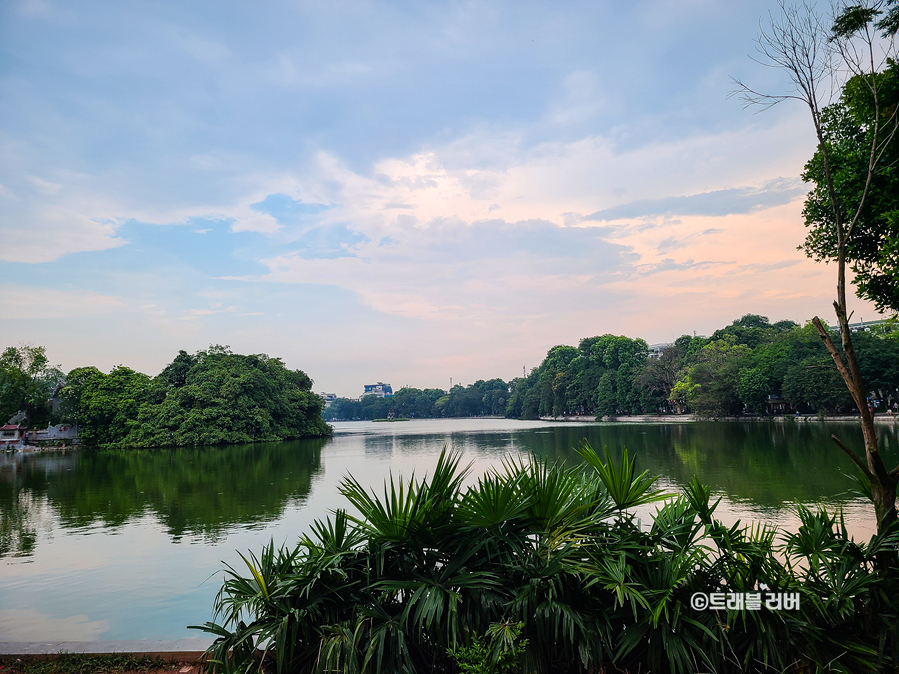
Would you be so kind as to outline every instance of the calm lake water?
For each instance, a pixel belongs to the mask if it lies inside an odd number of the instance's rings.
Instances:
[[[794,528],[793,502],[820,503],[842,508],[854,537],[867,539],[875,529],[871,505],[851,494],[850,462],[828,437],[833,433],[855,448],[861,441],[857,425],[811,423],[559,424],[493,419],[465,419],[383,423],[337,422],[333,439],[172,450],[94,451],[34,454],[0,454],[0,641],[176,639],[203,636],[187,627],[210,619],[213,600],[222,582],[222,561],[240,569],[239,551],[257,551],[270,540],[292,545],[313,521],[346,504],[337,489],[347,473],[379,489],[388,475],[421,475],[432,469],[444,444],[464,450],[464,462],[472,461],[471,480],[510,456],[529,455],[571,463],[580,462],[572,449],[586,439],[598,450],[608,447],[616,456],[623,446],[638,456],[638,467],[660,476],[661,486],[674,492],[696,475],[723,498],[718,515],[726,522],[760,520]],[[895,465],[899,452],[897,428],[880,426],[882,449]],[[639,516],[648,519],[655,507],[648,507]]]

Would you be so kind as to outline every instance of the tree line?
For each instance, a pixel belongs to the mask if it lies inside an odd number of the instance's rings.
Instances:
[[[388,418],[391,413],[397,418],[430,418],[449,417],[506,416],[510,384],[500,379],[496,379],[480,380],[467,386],[455,385],[448,391],[433,388],[423,389],[408,387],[401,388],[392,396],[383,398],[369,394],[359,399],[337,398],[324,412],[325,420],[367,420]]]
[[[522,418],[584,414],[606,415],[687,412],[713,418],[747,413],[765,415],[776,411],[838,413],[851,411],[853,402],[813,324],[802,327],[791,321],[771,322],[765,317],[749,313],[708,337],[683,336],[651,357],[645,340],[608,335],[583,339],[578,346],[555,346],[527,378],[514,381],[507,414]],[[882,410],[899,396],[899,336],[893,331],[886,334],[858,332],[855,341],[860,363],[872,399]]]
[[[765,316],[748,314],[706,337],[684,336],[652,355],[645,340],[607,334],[582,339],[577,346],[561,345],[551,348],[542,362],[526,376],[506,382],[501,379],[480,380],[467,386],[455,385],[450,390],[402,388],[392,397],[366,396],[358,400],[339,398],[323,413],[327,420],[374,419],[394,417],[423,418],[491,416],[531,419],[548,416],[588,415],[597,416],[690,412],[709,418],[737,415],[792,412],[833,414],[853,412],[853,401],[812,323],[802,326],[788,319],[771,324]],[[868,382],[871,404],[882,411],[899,398],[899,334],[892,325],[880,325],[877,332],[858,332],[854,338],[864,378]]]

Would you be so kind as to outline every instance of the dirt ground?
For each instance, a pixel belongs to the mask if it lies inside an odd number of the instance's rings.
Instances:
[[[169,662],[157,659],[144,658],[121,654],[110,655],[76,654],[61,654],[53,656],[35,657],[0,656],[0,674],[204,674],[205,670],[203,663],[193,662]]]

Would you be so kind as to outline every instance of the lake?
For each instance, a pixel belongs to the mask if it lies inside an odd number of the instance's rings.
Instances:
[[[504,457],[526,455],[572,464],[580,461],[573,448],[586,439],[600,452],[607,446],[616,457],[623,446],[638,456],[638,468],[660,476],[660,486],[674,492],[696,475],[722,497],[718,516],[725,522],[756,520],[794,528],[793,502],[819,503],[842,508],[853,536],[866,539],[874,532],[873,506],[849,492],[851,463],[829,438],[832,432],[853,448],[861,445],[860,429],[853,423],[790,422],[646,424],[551,423],[493,419],[450,419],[388,423],[336,422],[333,438],[261,444],[179,449],[112,451],[89,450],[33,454],[0,454],[0,641],[75,641],[197,638],[202,634],[186,627],[210,620],[213,600],[222,582],[222,562],[241,568],[237,551],[259,551],[268,540],[292,545],[313,521],[346,504],[338,492],[340,480],[349,473],[378,490],[389,475],[421,475],[432,469],[445,444],[464,451],[463,463],[472,462],[470,480],[503,462]],[[899,456],[899,437],[895,426],[879,426],[882,450],[893,466]],[[656,507],[649,506],[637,514],[647,520]]]

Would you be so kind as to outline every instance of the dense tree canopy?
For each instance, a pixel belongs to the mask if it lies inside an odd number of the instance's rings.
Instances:
[[[34,419],[78,422],[85,443],[118,446],[181,446],[274,440],[327,434],[325,420],[499,416],[526,419],[569,415],[602,416],[689,412],[708,417],[779,412],[847,413],[852,405],[814,327],[784,320],[771,324],[766,317],[749,313],[706,338],[685,335],[651,356],[645,340],[607,334],[581,339],[578,346],[558,345],[550,349],[542,363],[525,376],[508,382],[497,378],[453,386],[451,390],[402,388],[392,397],[339,398],[321,414],[323,401],[311,391],[312,381],[303,371],[287,369],[281,360],[263,355],[239,355],[222,346],[192,354],[182,351],[154,378],[120,365],[106,374],[92,366],[70,371],[56,401],[58,410],[51,417],[48,399],[63,375],[48,365],[42,347],[20,353],[10,347],[0,360],[0,399],[8,416],[21,409],[26,399],[45,416]],[[899,399],[899,332],[896,325],[885,325],[877,332],[857,332],[856,345],[872,403],[881,411]]]
[[[899,311],[899,165],[899,137],[889,135],[890,127],[882,129],[877,151],[883,153],[871,179],[864,203],[847,245],[847,261],[851,263],[858,295],[875,303],[880,310]],[[854,213],[864,194],[872,143],[874,104],[871,86],[861,75],[847,81],[840,100],[822,110],[822,125],[830,162],[830,172],[841,211],[845,217]],[[823,152],[820,146],[805,168],[802,178],[813,185],[804,208],[805,223],[809,230],[803,247],[808,255],[818,260],[831,260],[836,258],[837,242],[834,210],[827,187]],[[894,114],[899,98],[899,64],[890,60],[888,67],[876,76],[881,115]]]
[[[785,320],[771,324],[766,317],[750,313],[706,338],[684,335],[651,358],[644,341],[608,335],[583,339],[577,349],[570,346],[552,347],[542,364],[524,378],[513,380],[507,415],[520,418],[572,414],[607,415],[680,411],[712,417],[749,413],[766,414],[788,407],[790,411],[836,413],[851,410],[851,400],[839,384],[839,377],[814,327]],[[872,401],[880,401],[880,410],[899,398],[899,345],[894,333],[878,334],[862,332],[857,334],[857,349],[864,373],[869,377]]]
[[[107,375],[92,367],[76,369],[69,373],[63,393],[66,413],[70,419],[79,422],[83,440],[91,444],[140,447],[209,445],[227,443],[269,441],[328,434],[329,429],[321,418],[322,400],[311,392],[312,381],[303,371],[287,369],[281,360],[263,355],[238,355],[223,347],[216,346],[192,355],[182,351],[155,379],[119,365]]]
[[[763,415],[775,412],[848,413],[853,405],[813,325],[784,320],[772,323],[765,317],[750,313],[705,337],[683,336],[651,357],[645,340],[611,335],[582,338],[577,347],[561,344],[550,349],[542,363],[527,375],[508,382],[499,379],[481,380],[467,386],[456,385],[450,390],[404,388],[387,398],[338,399],[323,414],[329,420],[380,419],[392,416],[410,418],[435,417],[505,416],[524,419],[571,415],[604,416],[688,412],[711,418],[749,413]],[[886,325],[883,332],[856,334],[857,349],[873,403],[881,411],[899,399],[899,330]]]
[[[50,408],[48,401],[57,385],[62,381],[63,375],[60,370],[50,365],[44,347],[25,345],[15,347],[8,347],[0,355],[0,423],[4,423],[19,412],[25,413],[27,423],[31,425],[46,423],[50,416]]]

